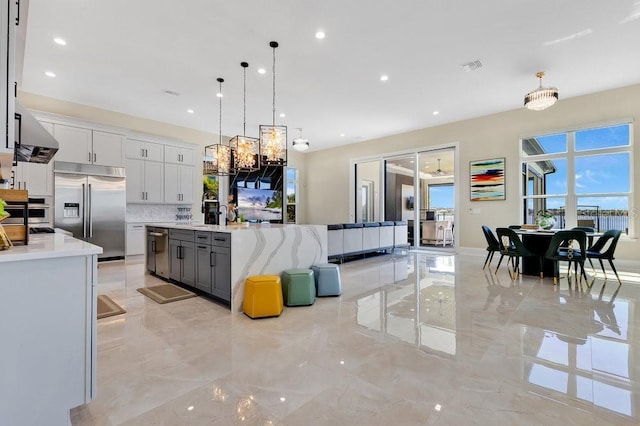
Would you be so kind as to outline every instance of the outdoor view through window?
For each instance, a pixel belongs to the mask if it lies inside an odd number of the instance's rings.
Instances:
[[[575,226],[587,226],[601,232],[611,229],[618,229],[629,235],[632,172],[631,165],[632,154],[631,137],[631,124],[625,123],[611,126],[584,129],[521,139],[522,183],[523,215],[524,223],[533,224],[539,216],[545,215],[555,218],[554,228],[567,228]]]

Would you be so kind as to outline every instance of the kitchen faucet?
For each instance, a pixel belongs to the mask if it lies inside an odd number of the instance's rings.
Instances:
[[[225,225],[228,212],[228,206],[226,205],[220,205],[218,209],[218,224],[222,224],[222,218],[221,220],[222,214],[221,210],[224,206],[225,211],[224,213]]]

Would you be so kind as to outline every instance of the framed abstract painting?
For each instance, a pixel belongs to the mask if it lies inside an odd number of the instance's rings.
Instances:
[[[470,161],[470,201],[476,201],[505,200],[505,157],[474,161]]]

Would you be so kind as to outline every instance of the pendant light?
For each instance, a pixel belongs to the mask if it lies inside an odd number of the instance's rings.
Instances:
[[[278,43],[272,40],[269,44],[273,51],[273,65],[272,69],[273,81],[272,125],[259,125],[261,165],[268,166],[287,166],[287,126],[279,126],[275,124],[276,110],[275,106],[276,94],[276,77],[275,70],[276,58],[275,53]]]
[[[542,87],[542,77],[546,74],[543,72],[539,72],[535,75],[539,80],[539,86],[537,89],[530,92],[524,97],[524,105],[527,109],[534,110],[543,110],[555,104],[559,98],[558,89],[554,87],[548,87],[546,88]]]
[[[223,144],[222,139],[222,100],[223,96],[222,89],[222,84],[225,80],[221,78],[217,78],[219,85],[219,91],[217,95],[219,99],[219,140],[217,144],[209,145],[205,147],[205,161],[204,174],[222,176],[233,174],[232,163],[233,152],[229,145]]]
[[[235,173],[242,172],[252,172],[260,169],[260,147],[259,138],[246,137],[246,71],[249,64],[246,62],[241,62],[241,66],[243,70],[243,133],[232,138],[229,143],[234,155],[232,168]]]
[[[302,128],[297,128],[299,132],[299,136],[300,137],[293,139],[292,144],[293,148],[297,151],[306,151],[309,147],[309,141],[306,139],[302,137]]]

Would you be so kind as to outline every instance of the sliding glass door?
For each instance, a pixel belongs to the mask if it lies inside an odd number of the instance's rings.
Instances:
[[[428,247],[451,248],[455,246],[454,232],[456,207],[455,169],[455,148],[416,152],[384,157],[379,159],[356,162],[355,167],[354,210],[356,222],[386,221],[406,221],[408,226],[408,242],[413,247]]]

